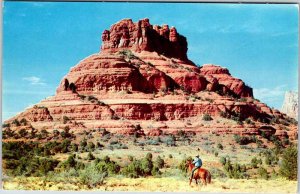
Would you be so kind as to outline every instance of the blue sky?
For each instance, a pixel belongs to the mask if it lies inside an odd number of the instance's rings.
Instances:
[[[67,74],[70,68],[87,56],[99,51],[101,43],[101,33],[111,25],[124,18],[131,18],[135,21],[148,17],[152,24],[168,24],[176,27],[178,32],[188,38],[188,57],[198,65],[209,63],[220,65],[228,68],[233,76],[240,78],[253,88],[255,97],[266,103],[271,107],[280,108],[282,104],[285,90],[298,90],[298,9],[297,5],[231,4],[178,3],[98,3],[68,3],[50,2],[46,3],[32,2],[4,2],[3,29],[3,120],[8,118],[47,97],[53,95],[62,77]]]

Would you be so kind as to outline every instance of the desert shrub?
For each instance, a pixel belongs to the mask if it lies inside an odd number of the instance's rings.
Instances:
[[[65,124],[70,120],[67,116],[63,116],[63,124]]]
[[[230,159],[228,159],[230,158],[226,159],[225,165],[223,165],[224,171],[225,169],[226,175],[230,178],[239,179],[243,178],[247,178],[249,176],[246,173],[246,166],[238,164],[239,163],[236,163],[232,165]]]
[[[266,169],[262,167],[259,167],[257,171],[260,177],[267,180],[269,177],[268,173]]]
[[[75,159],[75,155],[73,154],[69,156],[67,160],[61,162],[59,165],[60,168],[65,169],[75,168],[75,167],[77,163],[77,161]]]
[[[104,145],[103,145],[99,142],[96,143],[96,148],[100,148],[99,149],[104,147]]]
[[[258,141],[260,141],[254,136],[250,137],[246,136],[242,136],[235,134],[234,137],[235,142],[239,144],[240,145],[246,145],[250,143],[254,143]]]
[[[297,156],[298,150],[297,152],[297,147],[293,146],[286,148],[283,153],[282,159],[282,163],[280,166],[280,170],[279,172],[281,176],[285,177],[289,180],[297,180]]]
[[[87,144],[87,140],[85,139],[83,139],[80,143],[80,149],[83,151],[87,150],[86,149]]]
[[[90,151],[87,156],[87,160],[94,160],[95,158],[95,157]]]
[[[222,144],[218,143],[217,148],[221,150],[223,150],[223,148],[224,148]]]
[[[278,163],[279,159],[279,158],[275,152],[275,150],[271,151],[272,150],[267,150],[263,152],[264,157],[265,155],[265,159],[264,161],[266,165],[276,165]]]
[[[22,136],[22,138],[26,137],[28,133],[27,130],[23,128],[24,129],[19,130],[18,134],[19,134],[21,138]]]
[[[67,153],[69,150],[69,146],[71,145],[71,141],[67,139],[63,140],[60,146],[61,148],[61,152],[63,153]]]
[[[107,156],[106,156],[102,159],[96,158],[94,162],[95,165],[98,172],[103,173],[107,173],[109,175],[115,174],[119,173],[120,169],[120,167],[116,162],[109,160],[111,159]]]
[[[221,117],[226,118],[230,117],[231,116],[227,113],[223,111],[222,111],[219,113]]]
[[[274,135],[273,135],[272,136],[271,135],[269,139],[276,147],[280,148],[283,147],[282,143],[278,137]]]
[[[188,158],[183,159],[180,163],[178,167],[183,173],[186,173],[187,171],[187,164],[186,166],[187,162],[187,161],[191,161],[192,159],[192,157],[188,157]]]
[[[226,163],[226,158],[225,157],[221,157],[220,159],[220,163],[223,165],[227,164]]]
[[[71,149],[73,152],[77,152],[78,150],[78,144],[74,143],[71,144]]]
[[[125,57],[130,60],[131,59],[138,59],[138,57],[133,54],[131,50],[122,50],[121,52],[120,50],[118,54]]]
[[[165,164],[164,160],[159,156],[158,156],[155,162],[155,165],[159,168],[163,168]]]
[[[245,121],[246,124],[252,124],[253,123],[251,119],[250,118],[246,118]]]
[[[60,132],[56,129],[54,130],[53,131],[53,136],[55,137],[59,136]]]
[[[184,130],[179,130],[177,133],[178,136],[182,137],[186,137],[187,136]]]
[[[134,159],[134,157],[130,155],[128,156],[128,160],[132,162]]]
[[[19,141],[17,142],[3,142],[2,145],[2,159],[12,159],[19,160],[19,158],[27,156],[32,156],[33,154],[33,150],[36,146],[37,148],[37,144],[31,143],[27,143]]]
[[[103,184],[106,177],[107,177],[107,173],[105,172],[99,172],[96,165],[94,164],[90,164],[85,168],[79,171],[79,179],[82,184],[86,185],[90,188],[93,188],[97,186],[97,185],[101,185]]]
[[[122,169],[122,174],[123,174],[131,178],[137,178],[143,174],[142,171],[141,165],[139,160],[133,160],[131,163]]]
[[[108,145],[108,149],[112,150],[117,149],[128,149],[128,146],[117,141],[111,141],[109,147]]]
[[[13,124],[16,126],[20,126],[20,122],[16,119],[12,121],[12,125]]]
[[[210,114],[204,114],[202,118],[202,120],[206,121],[210,121],[213,120]]]
[[[2,126],[2,128],[6,128],[10,127],[10,124],[8,123],[3,123]]]
[[[20,175],[27,176],[42,176],[46,175],[49,171],[53,171],[59,162],[58,161],[53,159],[45,158],[31,157],[27,156],[25,157],[21,157],[16,164],[15,169],[12,170],[11,173],[14,176],[22,176]]]
[[[9,128],[8,128],[4,130],[3,128],[2,134],[2,138],[4,139],[8,139],[6,138],[12,137],[11,134],[12,130]]]
[[[156,164],[156,161],[154,164],[152,160],[152,154],[148,152],[144,159],[143,157],[141,160],[137,160],[135,159],[128,165],[124,168],[123,167],[122,173],[127,176],[133,178],[143,177],[148,176],[156,176],[161,174],[159,170],[159,168]]]
[[[252,168],[257,168],[259,163],[259,160],[255,157],[251,159],[251,164],[250,164]]]
[[[176,146],[176,137],[175,139],[174,135],[169,135],[165,140],[166,145],[169,146]]]
[[[27,120],[24,118],[23,117],[20,121],[20,125],[25,125],[23,126],[27,125]]]
[[[87,146],[89,151],[94,151],[95,149],[95,144],[92,142],[88,142]]]

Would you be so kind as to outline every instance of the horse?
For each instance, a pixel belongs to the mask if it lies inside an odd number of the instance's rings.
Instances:
[[[197,184],[198,184],[197,180],[200,179],[201,179],[205,186],[206,184],[207,186],[207,183],[211,184],[211,175],[209,171],[203,168],[200,168],[198,169],[194,172],[193,176],[190,180],[190,184],[189,182],[190,186],[192,182],[192,179],[195,179],[196,183]],[[191,174],[192,170],[195,166],[192,162],[191,160],[188,160],[186,164],[187,167],[187,171],[188,169]]]

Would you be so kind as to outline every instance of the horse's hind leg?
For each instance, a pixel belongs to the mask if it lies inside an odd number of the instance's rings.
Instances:
[[[195,179],[197,186],[198,184],[197,179]]]

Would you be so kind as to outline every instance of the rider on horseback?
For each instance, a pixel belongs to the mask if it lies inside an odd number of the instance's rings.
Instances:
[[[199,157],[199,155],[197,155],[194,159],[192,163],[196,166],[192,169],[191,178],[192,179],[193,178],[194,172],[202,166],[202,161]]]

